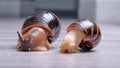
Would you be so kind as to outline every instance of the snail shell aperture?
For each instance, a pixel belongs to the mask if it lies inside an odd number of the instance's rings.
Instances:
[[[101,37],[101,32],[99,27],[96,23],[92,22],[88,21],[90,20],[85,20],[79,21],[81,20],[77,20],[75,21],[68,27],[66,31],[67,31],[67,34],[64,39],[60,47],[60,51],[64,53],[74,53],[79,52],[79,47],[84,50],[87,51],[88,51],[93,48],[97,45],[98,45],[99,41],[100,43]]]

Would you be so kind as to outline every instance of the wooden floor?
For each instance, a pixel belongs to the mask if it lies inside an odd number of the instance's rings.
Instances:
[[[23,23],[24,19],[0,19],[0,68],[35,68],[39,67],[40,68],[120,68],[120,25],[106,24],[100,24],[102,35],[102,39],[99,45],[89,52],[82,52],[75,54],[63,54],[59,52],[59,46],[64,37],[66,33],[65,30],[68,25],[74,21],[70,19],[61,20],[62,28],[61,34],[60,35],[58,39],[52,44],[50,44],[54,47],[52,49],[46,52],[21,52],[16,50],[15,47],[17,43],[17,36],[16,31],[20,31],[21,27]]]

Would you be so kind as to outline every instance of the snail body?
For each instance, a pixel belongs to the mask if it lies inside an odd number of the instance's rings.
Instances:
[[[101,32],[99,26],[95,23],[88,21],[90,20],[85,20],[79,21],[81,20],[77,20],[75,21],[68,27],[66,31],[67,31],[67,34],[64,39],[60,47],[60,51],[64,53],[73,53],[80,52],[79,48],[84,49],[82,50],[88,51],[95,47],[100,42],[101,38]]]
[[[23,51],[46,51],[50,49],[51,47],[50,43],[53,43],[58,37],[61,30],[61,26],[58,18],[55,14],[51,12],[45,11],[39,10],[41,11],[38,11],[34,13],[30,16],[28,16],[24,23],[22,27],[21,34],[18,32],[17,31],[18,35],[19,40],[18,38],[18,40],[17,49]]]

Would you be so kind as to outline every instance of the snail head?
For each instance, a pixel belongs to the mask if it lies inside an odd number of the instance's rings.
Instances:
[[[25,34],[21,36],[22,35],[18,32],[17,32],[19,40],[18,41],[17,49],[21,51],[46,51],[50,49],[51,47],[49,43],[47,38],[47,34],[45,30],[44,29],[35,27],[35,28],[30,29],[32,30],[28,30],[30,31]]]
[[[22,51],[30,51],[31,39],[31,37],[29,37],[23,38],[19,32],[17,32],[19,40],[18,45],[19,45],[18,49]]]

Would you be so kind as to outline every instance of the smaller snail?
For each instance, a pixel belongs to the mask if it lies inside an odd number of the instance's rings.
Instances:
[[[17,49],[21,51],[48,51],[51,47],[50,43],[54,42],[58,37],[60,33],[61,29],[61,26],[58,18],[54,13],[46,11],[40,10],[41,11],[37,11],[30,16],[28,16],[24,23],[22,27],[21,34],[18,32],[17,31],[18,35],[19,40],[18,38],[18,40]]]
[[[85,20],[79,21],[81,20],[77,20],[75,21],[66,29],[67,33],[67,34],[61,44],[60,48],[60,52],[65,53],[75,53],[80,52],[79,48],[84,49],[82,50],[88,51],[93,48],[97,45],[98,45],[99,41],[100,43],[101,38],[101,34],[99,26],[95,23],[88,21],[90,20]]]

